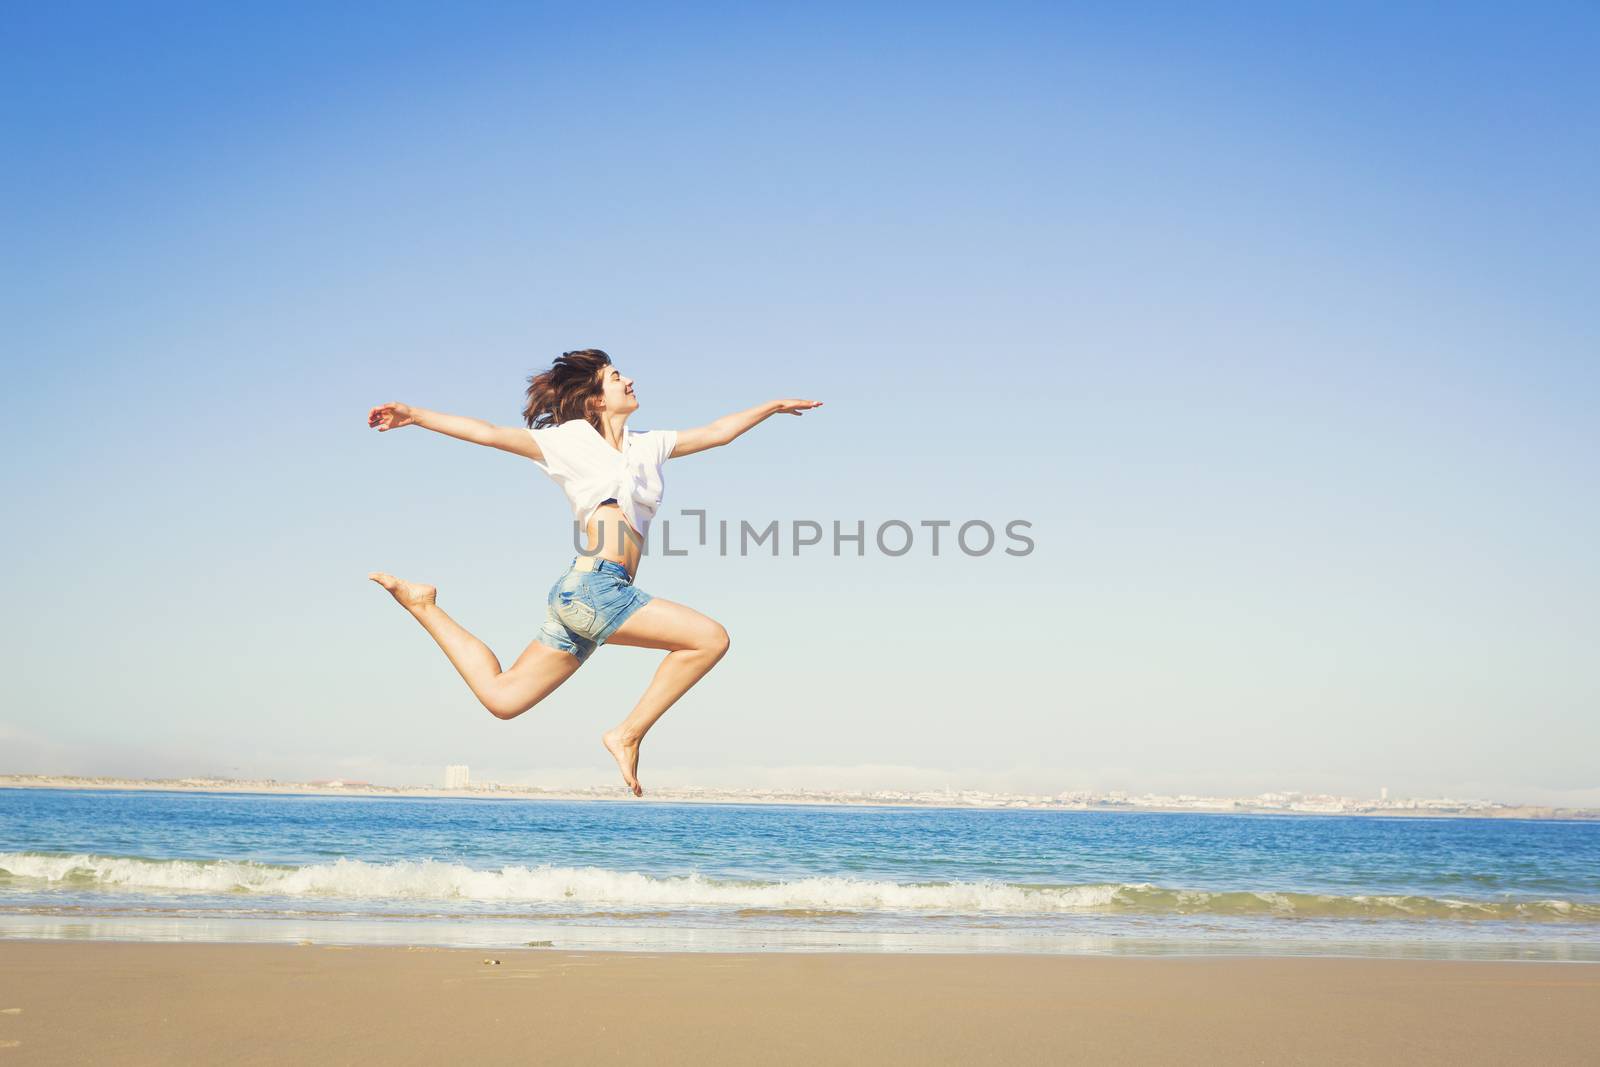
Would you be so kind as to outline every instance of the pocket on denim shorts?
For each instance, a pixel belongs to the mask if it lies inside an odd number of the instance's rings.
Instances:
[[[598,616],[595,608],[581,598],[584,591],[580,589],[575,591],[563,590],[558,592],[554,608],[556,615],[567,628],[581,636],[590,636],[597,627]]]

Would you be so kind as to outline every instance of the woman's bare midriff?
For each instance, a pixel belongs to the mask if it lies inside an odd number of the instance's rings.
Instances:
[[[586,530],[586,543],[584,554],[619,563],[628,572],[630,579],[636,576],[641,557],[642,540],[627,522],[619,505],[603,503],[592,515]],[[603,544],[597,553],[594,546],[601,543],[601,528],[603,524],[604,530]]]

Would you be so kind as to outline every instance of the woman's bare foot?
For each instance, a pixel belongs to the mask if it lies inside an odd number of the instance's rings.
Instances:
[[[371,572],[368,577],[391,593],[398,602],[409,611],[415,612],[435,603],[437,591],[434,586],[404,581],[384,572]]]
[[[636,777],[639,754],[639,740],[628,742],[619,726],[604,734],[602,740],[606,748],[615,758],[622,773],[625,783],[636,797],[642,796],[643,790]]]

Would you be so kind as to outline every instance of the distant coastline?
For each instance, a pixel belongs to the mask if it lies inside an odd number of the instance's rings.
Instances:
[[[1478,800],[1423,799],[1367,800],[1300,793],[1276,793],[1247,798],[1079,793],[1070,791],[1054,797],[969,790],[916,792],[892,790],[861,792],[823,790],[684,788],[651,789],[645,800],[666,803],[795,805],[1131,812],[1174,812],[1215,814],[1340,815],[1391,817],[1526,819],[1569,821],[1600,821],[1600,809],[1502,804]],[[555,789],[491,783],[455,788],[431,786],[390,786],[364,782],[286,782],[275,780],[193,777],[174,779],[133,779],[113,777],[0,774],[0,789],[120,790],[283,795],[544,800],[563,801],[634,800],[622,786]]]

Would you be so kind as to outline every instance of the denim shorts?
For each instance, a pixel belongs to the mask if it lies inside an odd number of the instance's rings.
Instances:
[[[602,644],[639,608],[653,599],[651,595],[637,588],[622,565],[610,560],[596,560],[593,571],[577,571],[578,556],[551,588],[547,600],[547,615],[537,637],[543,644],[572,654],[582,663]]]

